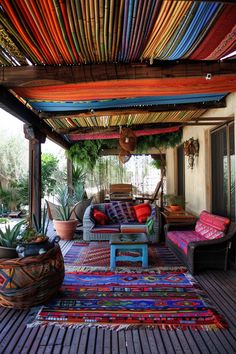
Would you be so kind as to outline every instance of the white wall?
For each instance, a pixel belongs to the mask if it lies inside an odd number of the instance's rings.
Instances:
[[[185,157],[185,189],[186,209],[197,215],[204,209],[211,211],[211,175],[210,144],[210,131],[215,127],[211,126],[186,126],[183,130],[183,141],[190,139],[192,137],[199,140],[199,157],[195,158],[195,163],[193,169],[187,168],[187,157]],[[177,189],[176,183],[177,177],[177,170],[176,163],[177,157],[175,151],[177,149],[168,149],[167,154],[167,193],[176,193]],[[236,118],[236,92],[228,96],[226,100],[227,106],[226,108],[212,109],[207,111],[202,117],[229,117]],[[236,123],[235,128],[236,130]]]

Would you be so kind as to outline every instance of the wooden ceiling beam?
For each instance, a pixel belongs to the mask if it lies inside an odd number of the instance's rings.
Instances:
[[[31,125],[45,135],[51,140],[65,149],[68,149],[71,145],[57,133],[54,131],[43,121],[32,111],[26,107],[4,87],[0,85],[0,108],[1,108],[17,118],[23,122]]]
[[[90,64],[75,66],[32,66],[10,67],[0,67],[0,85],[10,88],[20,86],[29,86],[60,85],[64,83],[75,83],[130,79],[167,78],[190,77],[206,77],[207,74],[211,74],[212,78],[216,75],[231,75],[236,73],[236,62],[230,62],[226,61],[220,62],[190,62],[186,61],[182,62],[172,61],[156,61],[153,65],[147,63],[125,64],[118,63],[114,64],[110,63],[96,64]]]
[[[209,102],[203,102],[187,104],[165,105],[158,105],[138,107],[132,107],[126,108],[128,107],[113,109],[93,110],[87,111],[89,110],[81,111],[70,111],[47,113],[43,112],[39,114],[42,119],[64,119],[66,115],[72,118],[77,118],[111,116],[125,115],[136,114],[145,114],[162,112],[177,111],[184,111],[205,110],[213,108],[226,108],[226,103],[225,99],[223,99],[219,101]]]
[[[136,131],[141,130],[162,128],[172,126],[176,126],[180,125],[183,126],[192,125],[196,126],[213,125],[221,125],[233,119],[231,118],[221,118],[217,117],[219,118],[211,119],[203,118],[198,118],[191,120],[185,121],[181,120],[175,121],[163,121],[154,123],[144,124],[137,124],[130,126],[131,129]],[[75,134],[83,134],[84,136],[93,134],[106,133],[110,133],[119,132],[119,127],[115,126],[109,127],[88,127],[66,128],[59,128],[55,130],[60,134],[65,134],[69,136],[70,134],[74,135]]]

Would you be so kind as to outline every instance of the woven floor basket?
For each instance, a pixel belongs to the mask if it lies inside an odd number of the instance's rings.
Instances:
[[[47,302],[52,296],[56,294],[62,283],[64,278],[64,260],[59,245],[55,245],[55,247],[51,249],[46,253],[41,255],[29,257],[0,260],[0,306],[11,307],[21,309],[27,308]]]

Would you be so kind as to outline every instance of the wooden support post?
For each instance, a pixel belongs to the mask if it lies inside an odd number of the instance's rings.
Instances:
[[[24,124],[24,130],[25,138],[29,140],[29,206],[30,220],[32,224],[33,214],[34,214],[37,222],[40,227],[41,225],[41,196],[42,192],[41,187],[42,189],[41,172],[41,143],[44,143],[47,137],[31,126]]]

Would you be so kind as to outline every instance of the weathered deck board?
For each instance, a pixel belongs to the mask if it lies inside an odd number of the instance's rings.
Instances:
[[[202,354],[200,353],[209,354],[233,354],[236,350],[236,298],[235,294],[236,286],[236,270],[231,270],[226,272],[220,271],[210,271],[199,274],[195,278],[207,293],[212,303],[225,318],[229,325],[228,329],[212,331],[188,330],[174,330],[170,331],[157,328],[155,329],[130,329],[118,331],[113,331],[102,328],[92,328],[88,327],[80,328],[60,328],[55,326],[26,328],[27,319],[30,315],[29,311],[23,311],[4,308],[0,308],[0,353],[11,354],[31,354],[40,353],[75,354],[79,353],[92,354],[166,354]],[[60,242],[63,253],[67,252],[72,242]]]

